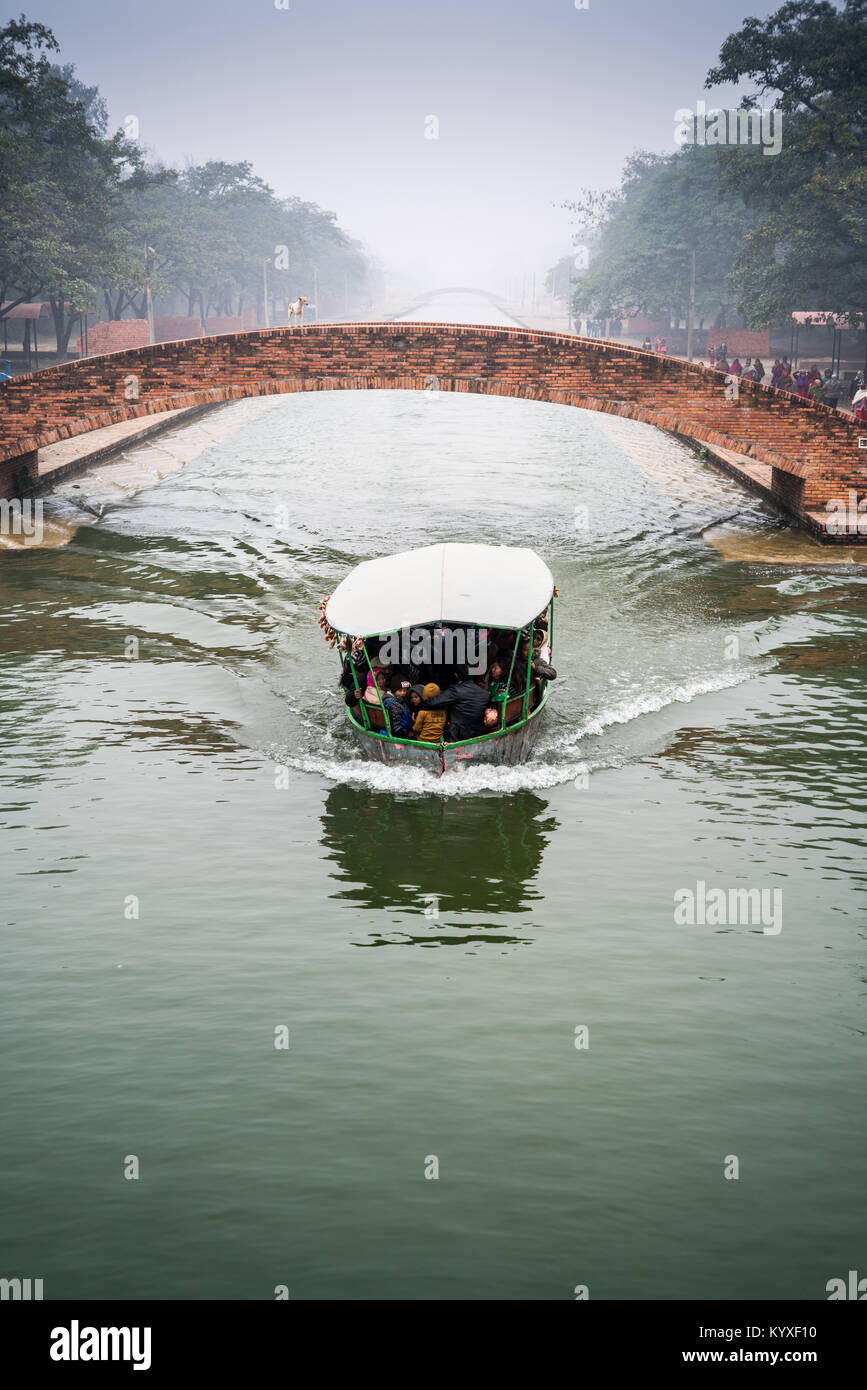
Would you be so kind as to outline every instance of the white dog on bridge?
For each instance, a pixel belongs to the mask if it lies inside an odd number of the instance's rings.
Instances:
[[[303,295],[289,304],[288,315],[288,321],[290,326],[294,326],[297,319],[298,324],[303,326],[303,308],[308,303],[308,299]]]

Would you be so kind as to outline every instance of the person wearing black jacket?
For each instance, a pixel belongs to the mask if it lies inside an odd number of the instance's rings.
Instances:
[[[490,702],[486,675],[475,680],[469,677],[466,668],[461,668],[455,672],[457,679],[437,696],[423,702],[423,709],[450,708],[451,715],[447,742],[457,742],[477,737],[485,732],[484,712]]]
[[[345,704],[351,708],[362,698],[366,682],[367,663],[365,655],[362,651],[354,658],[348,656],[344,658],[343,666],[339,682],[340,687],[345,691]],[[357,688],[353,676],[353,666],[355,670],[355,677],[358,682]]]

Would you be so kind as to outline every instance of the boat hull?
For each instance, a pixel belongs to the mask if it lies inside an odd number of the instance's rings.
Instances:
[[[364,730],[349,716],[349,722],[363,755],[370,760],[392,765],[422,766],[437,774],[470,764],[519,765],[530,757],[537,740],[547,697],[547,689],[542,702],[521,724],[512,726],[499,733],[456,744],[433,745],[410,741],[395,740],[378,733]]]

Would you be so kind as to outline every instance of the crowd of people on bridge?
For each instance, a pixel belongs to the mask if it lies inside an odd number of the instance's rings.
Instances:
[[[830,367],[821,372],[814,363],[809,369],[793,367],[790,359],[785,356],[775,359],[769,373],[760,357],[746,356],[743,363],[736,352],[730,359],[727,341],[715,345],[709,338],[707,348],[708,365],[730,377],[766,384],[830,407],[851,410],[858,420],[867,421],[867,396],[864,373],[860,371],[844,380]],[[664,355],[668,353],[666,340],[658,336],[652,341],[646,334],[641,345],[642,350]],[[704,360],[697,365],[705,366]]]
[[[651,344],[650,338],[646,336],[642,344],[642,350],[653,351],[660,355],[668,355],[668,347],[666,339],[657,335]]]
[[[474,631],[479,659],[474,665],[437,664],[396,666],[383,661],[370,650],[371,642],[354,647],[344,659],[340,683],[345,692],[345,702],[361,725],[365,722],[360,706],[365,705],[372,727],[377,728],[376,710],[382,711],[382,732],[426,744],[455,743],[492,733],[523,717],[523,695],[529,690],[529,709],[539,702],[546,682],[556,679],[557,671],[549,664],[548,618],[544,613],[519,632],[481,629]]]
[[[742,362],[736,352],[729,362],[727,342],[719,345],[708,344],[708,352],[709,364],[717,370],[724,372],[730,376],[761,383],[765,375],[765,367],[758,355],[754,358],[749,356]]]
[[[728,375],[761,383],[768,377],[768,385],[836,409],[841,402],[860,419],[867,418],[863,396],[864,374],[858,371],[850,380],[843,381],[830,367],[821,372],[815,363],[808,368],[794,368],[789,357],[775,359],[769,374],[760,358],[746,357],[743,364],[736,353],[729,362],[727,344],[709,345],[708,352],[710,366]]]

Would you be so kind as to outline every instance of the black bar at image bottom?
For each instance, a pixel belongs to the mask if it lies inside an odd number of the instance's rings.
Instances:
[[[6,1302],[1,1312],[5,1361],[49,1378],[110,1368],[114,1375],[139,1372],[159,1381],[187,1370],[224,1374],[281,1361],[290,1345],[297,1354],[309,1333],[311,1351],[323,1321],[333,1321],[351,1336],[352,1302],[336,1300],[337,1307],[284,1298],[273,1302]],[[695,1302],[679,1303],[577,1300],[568,1318],[546,1315],[551,1334],[563,1334],[564,1344],[614,1371],[639,1367],[662,1372],[678,1367],[808,1365],[825,1374],[851,1364],[864,1340],[864,1313],[852,1304],[866,1300],[860,1293],[857,1299],[823,1302]],[[470,1316],[477,1331],[479,1315],[495,1330],[499,1319],[491,1304],[484,1315],[480,1300],[468,1309],[463,1301],[435,1310],[439,1336],[451,1321],[457,1334]],[[524,1312],[510,1313],[508,1347],[531,1346],[539,1315],[522,1302]],[[400,1303],[401,1321],[421,1336],[432,1315],[430,1303]],[[365,1301],[363,1333],[364,1361],[370,1356],[371,1306]],[[496,1342],[485,1353],[494,1363],[507,1342]],[[324,1350],[329,1359],[335,1354],[330,1342]]]

